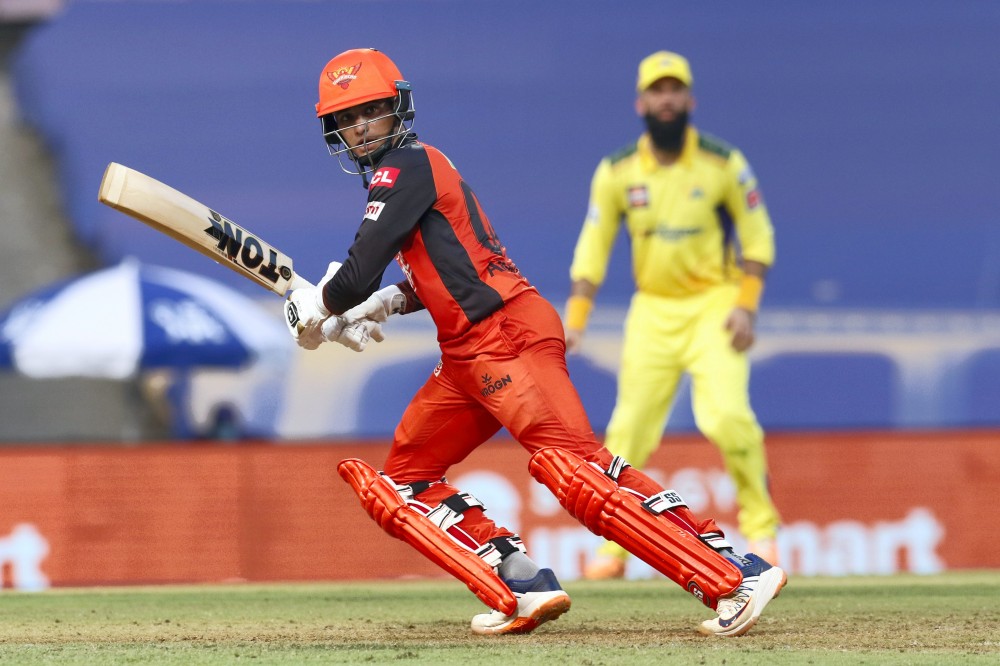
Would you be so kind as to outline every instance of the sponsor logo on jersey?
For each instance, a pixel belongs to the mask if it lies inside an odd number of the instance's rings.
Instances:
[[[600,208],[595,204],[593,204],[588,207],[588,210],[585,219],[585,223],[597,223],[599,219],[600,215]]]
[[[385,206],[384,202],[372,201],[367,204],[364,218],[377,221],[381,213]]]
[[[654,236],[664,241],[673,242],[679,241],[687,237],[700,234],[703,230],[699,227],[672,227],[665,223],[658,223],[654,229],[646,230],[641,234],[645,237],[649,237]]]
[[[646,185],[640,185],[636,186],[629,186],[627,192],[628,204],[630,208],[644,208],[648,207],[649,203],[648,191]]]
[[[748,209],[752,210],[756,208],[760,205],[761,201],[761,195],[759,189],[755,188],[747,192],[746,197],[746,201]]]
[[[482,376],[482,382],[485,387],[480,390],[482,397],[487,397],[502,390],[508,385],[512,383],[510,375],[500,378],[494,379],[488,374]]]
[[[339,86],[343,89],[347,90],[351,82],[357,78],[357,73],[360,69],[363,63],[359,63],[355,65],[341,68],[325,72],[332,84]]]
[[[384,167],[375,172],[371,180],[370,188],[383,187],[392,188],[395,184],[400,171],[398,168]]]
[[[435,377],[440,376],[440,374],[443,368],[443,359],[440,359],[432,372]]]

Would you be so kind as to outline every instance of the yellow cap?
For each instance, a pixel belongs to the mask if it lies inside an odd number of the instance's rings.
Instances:
[[[665,51],[659,51],[643,59],[639,66],[637,82],[637,92],[642,92],[658,80],[665,77],[670,77],[678,79],[687,86],[691,86],[693,79],[688,61],[682,56],[676,53]]]

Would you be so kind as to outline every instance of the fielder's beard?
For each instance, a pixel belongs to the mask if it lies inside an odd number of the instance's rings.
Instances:
[[[659,149],[670,152],[678,152],[682,149],[689,118],[687,111],[683,111],[672,121],[661,121],[648,114],[643,117],[652,142]]]

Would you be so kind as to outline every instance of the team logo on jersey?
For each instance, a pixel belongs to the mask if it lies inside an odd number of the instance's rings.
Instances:
[[[648,191],[646,185],[640,185],[636,186],[629,186],[627,192],[628,204],[630,208],[643,208],[648,207],[649,203]]]
[[[480,389],[480,392],[483,397],[487,397],[505,388],[507,385],[513,383],[510,375],[500,378],[495,379],[488,374],[482,375],[482,383],[484,384],[484,388]]]
[[[392,188],[394,185],[401,169],[389,167],[383,167],[375,172],[370,183],[370,189],[376,187],[383,187]]]
[[[372,201],[367,203],[364,219],[370,219],[376,222],[385,206],[385,202]]]
[[[759,189],[755,188],[747,192],[746,197],[747,208],[750,210],[753,210],[759,206],[761,202],[762,198]]]
[[[361,63],[351,66],[339,68],[338,69],[326,72],[326,76],[330,79],[333,85],[337,85],[346,90],[349,86],[351,82],[357,78],[357,73],[360,69],[363,63]]]

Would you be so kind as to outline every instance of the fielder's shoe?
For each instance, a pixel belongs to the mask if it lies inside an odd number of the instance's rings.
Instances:
[[[739,587],[729,596],[719,600],[717,607],[718,617],[704,622],[699,626],[699,632],[706,635],[723,636],[741,636],[752,628],[770,600],[778,596],[787,581],[787,576],[781,568],[770,564],[756,555],[749,553],[745,557],[749,563],[740,568],[744,578]]]
[[[556,619],[570,609],[571,601],[568,595],[560,586],[552,570],[542,569],[531,580],[505,580],[518,601],[517,613],[508,616],[496,610],[489,613],[474,616],[471,623],[472,632],[483,635],[516,634],[529,633],[543,623]]]
[[[626,565],[626,561],[622,558],[611,556],[601,556],[590,562],[585,568],[583,574],[583,578],[587,580],[599,580],[620,579],[625,576]]]

